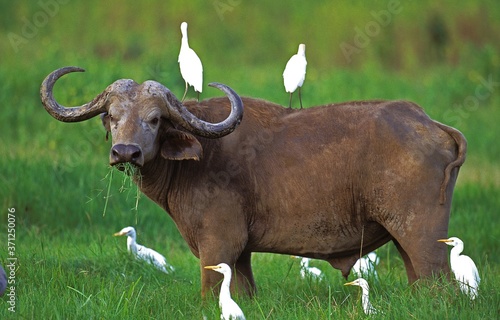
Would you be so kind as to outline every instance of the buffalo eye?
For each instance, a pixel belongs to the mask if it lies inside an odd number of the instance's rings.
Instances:
[[[154,126],[158,125],[159,121],[159,119],[160,118],[156,117],[150,120],[150,124]]]
[[[116,129],[117,127],[118,129],[118,123],[115,117],[112,116],[114,115],[108,114],[109,121],[111,126]]]

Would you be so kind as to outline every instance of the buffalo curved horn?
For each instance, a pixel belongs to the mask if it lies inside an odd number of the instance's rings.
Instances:
[[[105,106],[107,93],[107,90],[100,94],[90,102],[80,106],[71,108],[67,108],[59,104],[53,97],[53,87],[57,80],[64,75],[73,72],[84,72],[84,69],[77,67],[63,67],[52,72],[45,78],[41,85],[40,92],[42,103],[49,114],[57,120],[65,122],[77,122],[89,119],[99,114],[107,111]]]
[[[238,94],[229,87],[220,83],[213,82],[208,85],[217,88],[225,93],[231,104],[231,111],[228,117],[224,120],[218,123],[211,123],[200,119],[194,115],[165,87],[163,87],[168,110],[171,118],[187,130],[197,135],[207,138],[218,138],[226,135],[232,132],[241,122],[243,115],[243,104],[241,99]]]
[[[241,98],[229,87],[223,84],[217,83],[210,83],[209,86],[216,87],[226,94],[231,104],[231,111],[228,117],[224,120],[218,123],[211,123],[200,119],[194,115],[163,85],[155,81],[146,81],[150,94],[157,94],[162,95],[166,102],[169,117],[187,130],[202,137],[211,138],[218,138],[226,135],[232,132],[242,120],[243,114],[243,104]],[[49,74],[44,80],[41,86],[40,92],[42,103],[49,114],[57,120],[65,122],[77,122],[89,119],[101,113],[107,112],[106,105],[108,95],[114,90],[125,90],[129,87],[131,80],[118,80],[90,102],[81,106],[70,108],[61,105],[53,98],[53,88],[56,81],[64,75],[73,72],[83,72],[83,69],[76,67],[65,67],[56,70]]]

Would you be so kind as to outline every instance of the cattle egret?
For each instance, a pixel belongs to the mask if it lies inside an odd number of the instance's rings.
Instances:
[[[136,232],[134,228],[129,226],[124,228],[120,231],[114,234],[114,236],[127,236],[127,247],[128,251],[132,253],[138,260],[142,260],[154,265],[158,269],[163,272],[167,274],[174,271],[174,267],[167,263],[165,257],[159,253],[136,242]]]
[[[439,242],[443,242],[453,247],[450,253],[450,262],[452,271],[454,274],[456,279],[459,283],[460,288],[463,293],[466,294],[473,300],[478,296],[478,288],[480,281],[478,270],[473,260],[468,256],[464,255],[460,255],[464,248],[463,241],[456,237],[450,237],[452,238],[438,240]]]
[[[245,320],[245,317],[241,309],[233,299],[231,298],[230,291],[231,274],[232,274],[231,268],[225,263],[221,263],[215,266],[206,266],[203,268],[213,270],[220,273],[224,276],[220,291],[219,300],[219,306],[221,310],[221,320]]]
[[[298,48],[298,52],[290,58],[286,65],[283,75],[285,90],[290,93],[289,108],[291,108],[293,92],[298,88],[299,99],[300,103],[300,107],[302,110],[301,92],[301,88],[305,79],[307,62],[305,55],[305,44],[300,44]]]
[[[359,278],[355,280],[344,284],[346,286],[350,285],[357,286],[361,287],[362,291],[362,306],[365,314],[369,315],[376,314],[377,310],[372,306],[369,300],[369,287],[368,283],[365,279],[361,278]]]
[[[199,102],[199,95],[202,91],[203,77],[203,70],[202,63],[195,51],[190,48],[188,42],[187,28],[188,26],[186,22],[182,22],[180,27],[182,35],[181,45],[180,52],[178,57],[178,61],[180,69],[181,74],[184,80],[186,85],[184,94],[181,101],[183,101],[187,93],[189,85],[193,86],[194,89],[197,93],[197,98]]]
[[[353,272],[356,276],[360,278],[364,276],[372,275],[376,278],[378,278],[378,275],[375,269],[375,266],[379,264],[380,259],[379,258],[375,252],[372,252],[367,255],[357,260],[353,267],[352,268]]]
[[[319,280],[323,280],[323,274],[321,270],[315,267],[310,267],[309,265],[310,259],[311,258],[291,256],[297,258],[301,258],[300,267],[300,272],[301,276],[303,279],[308,278]]]

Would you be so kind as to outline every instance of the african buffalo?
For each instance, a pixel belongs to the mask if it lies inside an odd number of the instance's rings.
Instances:
[[[430,119],[418,105],[405,101],[360,101],[314,107],[301,110],[289,109],[267,101],[251,98],[241,98],[230,88],[221,84],[211,84],[224,92],[228,97],[181,103],[165,86],[153,80],[138,84],[132,80],[117,80],[92,101],[79,107],[67,108],[57,103],[52,94],[55,82],[64,74],[84,70],[74,67],[65,67],[48,74],[41,87],[41,99],[47,111],[57,120],[76,123],[103,113],[104,128],[113,135],[109,164],[131,163],[139,168],[142,192],[168,212],[195,256],[200,259],[203,295],[215,288],[221,276],[202,267],[223,262],[235,267],[237,274],[236,289],[251,295],[256,291],[251,266],[251,252],[267,252],[294,255],[326,260],[346,277],[361,252],[367,253],[392,240],[403,258],[409,282],[441,272],[449,273],[446,247],[435,241],[447,237],[452,195],[459,169],[465,160],[466,140],[459,131]]]

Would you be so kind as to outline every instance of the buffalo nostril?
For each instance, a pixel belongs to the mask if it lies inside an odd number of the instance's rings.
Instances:
[[[137,159],[141,157],[141,152],[142,151],[138,150],[136,151],[132,154],[131,159]]]
[[[142,165],[141,161],[142,153],[141,149],[137,146],[133,145],[122,144],[118,144],[113,146],[111,150],[111,164],[127,163],[127,162],[138,165]]]

